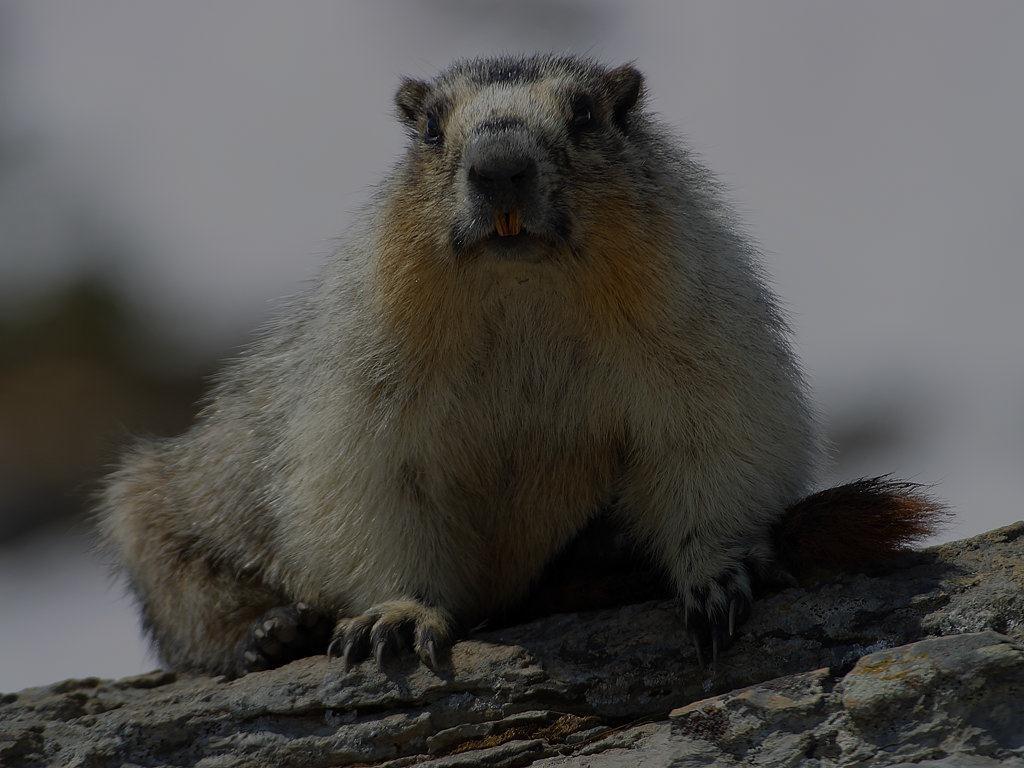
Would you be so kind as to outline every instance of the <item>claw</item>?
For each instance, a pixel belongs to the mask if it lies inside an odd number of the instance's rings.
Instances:
[[[384,658],[387,645],[387,641],[385,638],[381,638],[374,644],[374,657],[378,668],[383,668],[384,664]]]
[[[354,640],[348,640],[345,645],[342,655],[342,669],[343,673],[347,673],[350,669],[353,661]]]
[[[719,632],[717,628],[713,628],[711,633],[712,653],[712,667],[715,667],[717,663],[719,652]]]
[[[331,640],[327,648],[326,654],[329,662],[334,658],[334,653],[336,646],[340,644],[341,640],[340,636]]]
[[[735,624],[737,612],[737,603],[734,597],[730,600],[728,618],[728,636],[730,640],[734,637],[735,631]]]
[[[430,664],[431,668],[436,670],[440,667],[440,663],[437,652],[435,640],[429,639],[424,642],[424,650]]]

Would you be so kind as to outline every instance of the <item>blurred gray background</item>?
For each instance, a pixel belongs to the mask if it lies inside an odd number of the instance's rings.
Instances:
[[[2,0],[0,18],[0,691],[85,675],[119,676],[151,668],[131,607],[88,550],[85,497],[128,434],[171,434],[186,428],[205,376],[269,313],[271,299],[299,290],[399,151],[403,137],[392,116],[392,95],[401,74],[431,75],[456,56],[542,50],[586,52],[611,64],[634,59],[647,74],[652,104],[725,180],[792,315],[798,346],[837,452],[827,481],[887,472],[934,484],[958,515],[944,538],[957,538],[1018,519],[1024,490],[1024,265],[1021,226],[1024,215],[1024,5],[1019,2],[696,2],[405,2],[57,0]]]

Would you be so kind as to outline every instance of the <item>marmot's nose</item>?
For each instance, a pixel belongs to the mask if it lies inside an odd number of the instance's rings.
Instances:
[[[484,148],[473,158],[469,168],[468,176],[471,184],[493,207],[504,210],[523,205],[533,193],[537,174],[537,162],[525,154],[502,151],[500,147]]]

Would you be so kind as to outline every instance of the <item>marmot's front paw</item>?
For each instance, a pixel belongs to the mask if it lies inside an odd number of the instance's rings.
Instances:
[[[712,664],[716,662],[720,652],[729,647],[735,637],[737,629],[749,616],[752,604],[751,575],[746,564],[739,561],[706,583],[683,589],[681,596],[685,624],[692,637],[699,665],[703,667],[709,650]]]
[[[252,626],[240,645],[237,654],[236,668],[239,674],[273,668],[305,656],[323,653],[330,636],[332,622],[326,615],[300,602],[293,605],[276,607],[263,614]]]
[[[382,667],[386,659],[414,651],[424,664],[435,670],[443,665],[452,644],[452,634],[449,620],[444,612],[411,599],[402,599],[379,604],[360,616],[338,619],[327,655],[340,655],[345,669],[373,655],[378,666]]]

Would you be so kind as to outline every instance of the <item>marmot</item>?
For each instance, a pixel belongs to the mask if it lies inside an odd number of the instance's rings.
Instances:
[[[290,302],[253,345],[222,372],[195,426],[182,437],[138,444],[106,482],[100,504],[100,529],[138,599],[145,625],[165,663],[183,670],[238,674],[330,648],[348,663],[413,650],[427,665],[439,665],[455,637],[522,601],[543,569],[603,508],[666,576],[700,651],[718,653],[748,611],[753,580],[778,562],[774,531],[793,560],[854,561],[887,552],[931,530],[938,509],[912,487],[875,480],[834,489],[799,502],[811,489],[819,451],[808,398],[782,315],[749,245],[705,168],[643,107],[644,78],[631,64],[610,69],[583,58],[554,55],[458,61],[430,82],[404,79],[394,98],[409,146],[310,291]]]

